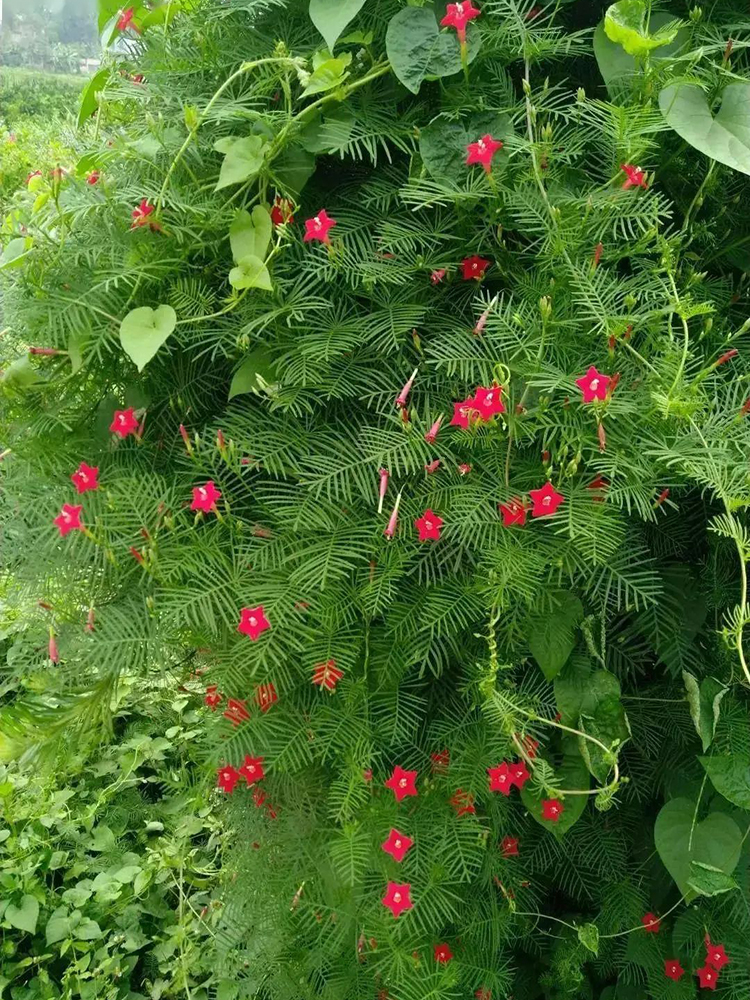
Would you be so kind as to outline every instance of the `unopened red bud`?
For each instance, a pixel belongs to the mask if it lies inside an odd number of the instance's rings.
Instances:
[[[65,352],[54,348],[32,347],[29,350],[29,354],[43,356],[54,356],[66,353]]]
[[[661,493],[657,499],[655,503],[655,507],[661,506],[664,502],[670,495],[670,488],[665,488]]]
[[[743,405],[740,412],[742,416],[744,416],[750,413],[750,398],[748,398]]]
[[[131,546],[129,550],[131,554],[139,563],[139,564],[143,565],[144,561],[144,557],[135,547]]]
[[[724,353],[715,363],[715,368],[722,364],[730,360],[738,355],[738,350],[733,348]]]
[[[596,246],[594,252],[592,264],[593,269],[597,268],[600,262],[603,251],[603,245],[600,241]]]

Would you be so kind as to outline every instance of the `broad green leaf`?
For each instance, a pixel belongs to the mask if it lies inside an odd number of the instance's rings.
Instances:
[[[229,400],[241,394],[251,392],[260,393],[268,386],[275,382],[275,372],[270,354],[265,349],[259,348],[245,357],[241,366],[234,374],[229,391]]]
[[[277,180],[283,193],[296,200],[315,170],[316,164],[316,156],[299,146],[294,146],[284,150],[273,162],[273,175]]]
[[[535,820],[559,839],[576,823],[583,813],[589,800],[589,796],[583,795],[566,796],[563,800],[563,811],[556,823],[544,819],[542,813],[542,800],[549,797],[547,793],[540,793],[532,789],[531,783],[527,783],[521,791],[521,799]],[[577,748],[575,740],[566,738],[562,741],[564,754],[561,766],[554,771],[555,782],[558,787],[569,790],[588,790],[590,786],[590,774]]]
[[[270,214],[265,207],[258,205],[253,208],[252,214],[243,209],[238,212],[230,228],[230,242],[233,258],[238,263],[243,257],[254,256],[264,260],[272,235],[272,223]]]
[[[574,657],[555,680],[555,695],[562,722],[579,729],[609,747],[619,747],[631,737],[630,728],[624,708],[620,700],[620,684],[616,677],[608,671],[602,670],[591,672],[589,661]],[[613,759],[595,744],[583,737],[578,737],[579,749],[591,773],[601,782],[605,782],[613,766]]]
[[[247,255],[240,260],[237,265],[230,271],[229,278],[230,284],[237,289],[258,288],[264,290],[271,291],[273,287],[267,267],[261,259],[254,255]]]
[[[134,864],[124,866],[114,873],[113,877],[121,883],[126,884],[132,882],[135,878],[142,870],[141,866]]]
[[[63,906],[54,911],[48,921],[45,929],[46,941],[47,945],[53,944],[71,936],[73,929],[73,923],[68,913],[67,908]]]
[[[235,1000],[239,992],[239,984],[233,980],[223,979],[218,984],[216,990],[216,1000]]]
[[[711,158],[745,174],[750,174],[750,83],[732,82],[723,90],[720,109],[714,115],[703,90],[696,84],[676,82],[665,87],[659,95],[660,108],[668,124],[689,144]]]
[[[167,305],[161,305],[154,309],[146,306],[133,309],[122,321],[120,327],[120,339],[123,350],[135,363],[140,373],[148,362],[152,359],[174,330],[177,318],[174,309]]]
[[[556,596],[556,604],[549,613],[528,617],[527,626],[529,647],[547,680],[553,680],[565,664],[574,648],[576,641],[574,629],[583,616],[583,607],[578,597],[568,592],[558,592]]]
[[[750,810],[750,755],[737,753],[729,756],[698,757],[709,777],[714,788],[725,798],[734,805],[744,809]]]
[[[337,58],[330,58],[322,62],[305,80],[305,86],[301,96],[307,96],[325,92],[341,85],[348,76],[347,68],[351,62],[351,54],[347,52],[344,56]]]
[[[738,884],[733,878],[714,866],[697,861],[692,861],[690,865],[691,873],[689,884],[690,888],[700,895],[707,896],[715,896],[738,888]]]
[[[310,0],[309,15],[313,23],[325,40],[329,50],[333,53],[335,44],[343,31],[364,5],[365,0]]]
[[[720,713],[720,702],[729,689],[714,678],[710,677],[702,680],[699,687],[697,679],[687,672],[683,670],[683,679],[685,684],[690,712],[696,731],[701,739],[704,752],[707,750],[713,740]]]
[[[112,850],[116,843],[114,834],[110,828],[106,826],[97,826],[92,832],[92,841],[88,848],[96,852],[104,852]]]
[[[698,861],[714,867],[727,875],[731,875],[739,860],[742,842],[742,832],[734,821],[725,813],[713,812],[701,821],[694,822],[696,811],[696,803],[686,798],[677,798],[669,801],[662,807],[655,822],[654,833],[656,849],[662,861],[682,893],[689,899],[693,899],[697,892],[689,886],[692,875],[691,862]]]
[[[599,943],[599,929],[594,923],[588,923],[578,927],[578,939],[587,949],[595,955],[598,955]]]
[[[90,941],[95,940],[102,936],[102,932],[98,923],[92,919],[83,918],[75,929],[74,934],[75,938],[79,940]]]
[[[35,933],[39,912],[39,904],[33,896],[25,894],[18,905],[9,902],[4,914],[4,919],[9,922],[12,927],[33,935]]]
[[[215,190],[219,190],[232,185],[246,181],[255,177],[263,164],[265,143],[261,137],[256,135],[242,137],[231,137],[219,140],[213,145],[216,150],[225,154],[222,164],[219,178]]]
[[[608,8],[605,14],[604,29],[608,38],[619,45],[631,56],[643,56],[654,49],[672,42],[676,37],[680,24],[674,19],[653,33],[647,17],[647,8],[644,0],[620,0]]]
[[[455,32],[440,32],[434,11],[427,7],[404,7],[389,22],[386,35],[386,46],[387,54],[395,75],[407,89],[416,94],[425,78],[447,76],[461,71],[460,47]],[[478,51],[481,37],[474,26],[470,26],[467,34],[469,62],[475,57]]]
[[[487,134],[505,142],[513,133],[511,121],[507,115],[478,114],[462,122],[448,121],[444,119],[437,119],[420,130],[420,152],[424,165],[433,178],[439,181],[449,180],[457,181],[466,175],[468,169],[466,165],[467,149],[468,144]],[[502,149],[496,154],[493,164],[494,169],[508,156]]]
[[[23,260],[29,250],[31,242],[27,237],[19,237],[10,241],[5,247],[0,257],[0,270],[7,270],[21,266]]]
[[[607,88],[611,91],[628,87],[639,70],[635,58],[627,53],[621,46],[609,39],[605,31],[603,20],[596,27],[593,38],[594,53],[601,74]],[[679,29],[673,41],[655,50],[652,55],[652,63],[668,58],[677,53],[690,38],[690,32],[684,27]],[[675,19],[670,14],[663,12],[652,13],[649,24],[651,31],[657,31]]]
[[[98,108],[98,95],[104,88],[109,78],[110,73],[109,69],[104,69],[97,72],[91,79],[84,89],[81,98],[77,122],[79,127],[85,123]]]

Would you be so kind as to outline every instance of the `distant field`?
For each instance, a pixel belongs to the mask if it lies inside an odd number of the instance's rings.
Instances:
[[[0,68],[0,117],[8,128],[13,128],[20,119],[42,115],[63,114],[76,108],[80,93],[88,78],[83,75],[55,74],[42,71],[21,69],[23,68]]]

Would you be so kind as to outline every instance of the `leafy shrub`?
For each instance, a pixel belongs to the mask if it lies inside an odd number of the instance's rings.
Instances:
[[[204,724],[186,696],[175,696],[161,683],[122,683],[113,712],[114,740],[108,745],[79,747],[76,740],[64,739],[53,759],[34,767],[12,764],[0,766],[0,878],[3,927],[1,990],[11,985],[13,998],[81,997],[146,995],[172,997],[212,979],[209,945],[220,910],[217,876],[221,849],[220,827],[204,791],[194,782],[195,746]],[[54,698],[54,671],[46,677],[46,691],[38,691],[41,712]]]
[[[4,399],[6,557],[24,601],[50,605],[18,641],[12,669],[27,678],[52,657],[59,701],[39,720],[22,696],[2,709],[8,753],[31,753],[57,732],[105,721],[116,680],[199,661],[215,723],[206,727],[206,767],[227,795],[226,900],[216,923],[215,967],[243,997],[444,999],[470,996],[668,1000],[695,997],[701,982],[728,1000],[747,997],[748,881],[748,533],[747,182],[748,30],[733,4],[657,11],[637,0],[605,6],[488,0],[467,26],[443,8],[384,0],[256,0],[173,3],[125,16],[102,2],[99,28],[120,49],[83,97],[77,167],[66,177],[40,177],[17,196],[2,260],[7,321]]]

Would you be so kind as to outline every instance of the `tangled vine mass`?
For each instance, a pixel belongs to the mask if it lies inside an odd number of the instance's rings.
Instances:
[[[2,223],[1,470],[5,666],[0,694],[0,732],[8,831],[0,852],[21,849],[9,799],[22,773],[61,775],[60,747],[115,741],[123,725],[123,691],[158,692],[180,711],[190,759],[128,785],[134,816],[163,809],[138,851],[175,835],[177,810],[212,819],[180,829],[182,860],[165,863],[178,889],[173,973],[159,979],[139,937],[82,935],[73,871],[1,869],[0,926],[25,943],[30,962],[8,959],[0,980],[13,1000],[55,997],[379,1000],[689,1000],[711,990],[724,1000],[750,997],[749,471],[750,437],[750,17],[740,2],[489,0],[169,0],[123,7],[99,0],[103,63],[86,87],[62,157],[40,163],[15,193]],[[134,854],[129,906],[148,913],[156,884]],[[39,986],[45,947],[70,939]],[[102,791],[87,828],[101,829]]]

